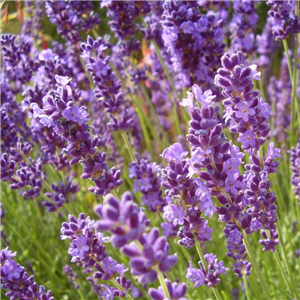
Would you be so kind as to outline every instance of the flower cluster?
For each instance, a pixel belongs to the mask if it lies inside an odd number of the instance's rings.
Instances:
[[[72,157],[69,164],[74,164],[81,161],[84,167],[81,177],[85,179],[89,178],[93,180],[96,186],[89,190],[98,195],[106,194],[110,190],[114,189],[122,184],[120,177],[120,171],[114,167],[110,168],[105,160],[106,154],[97,150],[98,137],[93,137],[90,133],[90,128],[87,123],[89,116],[86,107],[74,105],[72,98],[72,91],[69,84],[70,80],[69,78],[56,75],[56,80],[60,86],[55,90],[50,90],[43,99],[43,108],[41,108],[35,103],[30,104],[36,118],[38,118],[41,124],[46,127],[52,127],[55,133],[61,136],[62,139],[68,142],[68,145],[64,152]]]
[[[297,146],[289,151],[291,158],[290,157],[291,162],[292,178],[292,183],[294,190],[295,195],[298,199],[300,196],[300,141],[298,141]]]
[[[14,261],[13,257],[16,257],[16,252],[13,252],[7,248],[2,250],[0,254],[1,266],[1,285],[4,290],[8,290],[5,295],[11,299],[27,299],[50,300],[54,300],[51,291],[46,291],[44,286],[37,284],[34,280],[34,276],[29,276],[26,271],[26,269]]]
[[[223,266],[223,262],[218,262],[216,255],[215,255],[211,253],[209,254],[205,254],[204,256],[205,262],[200,261],[199,263],[200,269],[194,268],[191,262],[189,262],[189,268],[187,269],[186,278],[188,278],[193,282],[195,287],[202,286],[206,285],[210,287],[213,287],[220,283],[220,279],[218,278],[220,274],[225,274],[228,269]]]
[[[196,82],[209,88],[213,88],[213,78],[215,70],[219,67],[219,58],[224,52],[225,45],[223,42],[222,20],[219,15],[211,12],[206,14],[201,15],[199,9],[197,2],[191,1],[178,2],[176,1],[167,1],[164,5],[163,20],[161,21],[163,28],[163,32],[162,36],[164,41],[165,46],[171,54],[171,59],[174,71],[177,73],[182,86],[188,87]]]
[[[159,273],[164,273],[171,270],[173,266],[177,263],[177,254],[169,255],[170,246],[165,236],[159,236],[159,232],[157,228],[152,228],[149,233],[146,233],[146,229],[149,223],[144,212],[134,203],[132,195],[127,192],[123,194],[120,202],[111,194],[105,196],[104,204],[95,207],[95,211],[101,219],[95,223],[95,229],[102,231],[109,231],[112,235],[111,242],[114,247],[119,249],[127,256],[131,258],[129,263],[132,274],[139,277],[138,281],[142,284],[152,283],[158,279]]]
[[[231,120],[229,127],[233,133],[240,133],[239,142],[243,142],[242,148],[250,155],[250,163],[245,165],[246,172],[242,176],[239,169],[243,161],[244,153],[239,151],[238,147],[227,142],[223,132],[223,126],[215,115],[215,110],[211,104],[214,97],[209,89],[204,94],[199,87],[194,85],[192,89],[194,94],[188,92],[188,98],[182,100],[181,105],[186,107],[191,117],[189,134],[187,138],[191,145],[191,159],[188,160],[190,176],[196,174],[199,178],[194,179],[199,187],[195,194],[201,197],[202,207],[212,207],[211,195],[216,197],[221,206],[212,210],[220,215],[220,220],[226,224],[224,231],[227,243],[228,255],[237,261],[234,265],[234,270],[238,276],[242,276],[242,269],[246,275],[250,275],[250,263],[245,259],[247,255],[243,240],[243,230],[247,235],[260,229],[263,238],[260,242],[266,250],[274,251],[275,247],[279,242],[275,224],[277,220],[276,213],[277,207],[274,203],[276,199],[274,193],[270,191],[270,182],[268,178],[269,174],[275,172],[279,163],[274,160],[280,156],[280,149],[274,149],[274,144],[270,143],[267,154],[262,158],[257,151],[264,142],[269,129],[267,122],[268,112],[263,116],[262,112],[268,108],[267,104],[262,102],[258,91],[252,91],[253,85],[252,80],[257,78],[256,66],[244,67],[241,63],[244,55],[240,52],[233,55],[225,54],[221,60],[224,68],[220,68],[215,78],[215,84],[223,86],[223,95],[229,97],[222,102],[229,107],[224,117]],[[250,137],[244,141],[243,136],[253,134],[253,145],[250,144]],[[203,108],[199,109],[194,103],[194,95]],[[266,229],[272,238],[266,239]]]
[[[95,231],[94,226],[95,222],[88,217],[86,219],[82,212],[77,219],[73,216],[69,214],[69,223],[65,222],[62,224],[61,233],[61,239],[69,239],[71,240],[68,252],[72,257],[71,262],[73,263],[77,262],[80,265],[84,267],[86,273],[90,273],[94,271],[93,278],[109,281],[115,278],[123,289],[119,290],[102,284],[101,295],[105,296],[108,292],[115,296],[124,296],[129,288],[130,290],[131,282],[125,279],[124,273],[129,269],[125,268],[124,264],[120,264],[115,260],[108,256],[104,243],[108,241],[108,237],[106,237],[101,233]],[[121,276],[117,278],[117,272]],[[93,285],[98,284],[93,281],[92,282]]]
[[[147,160],[149,159],[142,159],[136,156],[136,161],[132,162],[129,166],[129,178],[135,178],[134,183],[135,193],[139,191],[143,194],[142,197],[142,204],[150,208],[148,209],[154,212],[161,209],[165,203],[162,197],[162,191],[160,188],[161,177],[158,175],[160,168],[156,163],[152,163]]]
[[[233,19],[230,24],[230,28],[233,50],[236,51],[241,51],[248,54],[252,54],[256,50],[256,46],[254,33],[257,21],[258,21],[258,17],[255,8],[255,4],[259,1],[235,1],[233,5],[234,13]]]
[[[215,85],[222,87],[222,95],[227,98],[222,102],[226,108],[225,122],[230,121],[229,127],[232,133],[239,133],[238,142],[242,143],[242,148],[249,153],[252,153],[260,148],[269,132],[270,127],[267,121],[271,113],[271,110],[269,104],[263,101],[257,90],[253,90],[253,80],[260,80],[260,72],[257,71],[257,65],[246,66],[243,64],[244,56],[242,52],[238,52],[235,54],[230,55],[227,53],[221,58],[222,68],[218,69],[218,73],[215,78]]]
[[[134,19],[138,17],[141,14],[145,15],[149,13],[151,9],[150,4],[146,1],[117,1],[107,0],[100,4],[101,8],[107,7],[107,16],[112,19],[109,23],[112,31],[119,40],[118,46],[121,52],[125,56],[129,56],[132,51],[138,51],[140,46],[138,41],[133,38],[134,33],[135,29]]]
[[[57,29],[58,33],[62,35],[68,42],[75,43],[79,42],[81,40],[80,35],[80,30],[86,31],[95,27],[99,25],[100,21],[99,17],[93,10],[93,5],[91,1],[70,1],[69,3],[66,1],[59,1],[48,0],[46,3],[46,11],[47,15],[52,23],[57,25]]]
[[[276,39],[277,40],[282,40],[287,38],[290,33],[294,33],[296,34],[300,32],[300,21],[299,17],[295,13],[295,9],[296,1],[282,1],[268,0],[267,3],[271,8],[268,13],[272,18],[272,32]]]
[[[300,174],[299,103],[300,88],[299,37],[300,30],[299,1],[209,1],[205,0],[189,1],[102,1],[54,0],[36,1],[9,4],[3,1],[1,18],[4,32],[0,37],[2,70],[0,77],[1,115],[1,179],[4,185],[0,207],[1,239],[6,246],[24,248],[21,259],[27,262],[30,255],[34,256],[29,272],[15,261],[16,254],[6,248],[0,253],[1,285],[8,298],[49,300],[58,299],[97,298],[102,300],[144,298],[156,300],[182,300],[204,298],[213,294],[217,300],[228,298],[249,298],[279,298],[285,295],[291,299],[297,299],[297,260],[300,252],[296,237],[299,214]],[[275,263],[260,271],[262,255],[258,255],[258,249],[274,253]],[[61,227],[61,240],[69,240],[68,256],[63,257],[63,242],[54,245],[56,225]],[[51,291],[35,283],[46,277],[49,263],[54,275],[44,281]],[[30,215],[38,217],[31,223],[26,223],[26,208],[30,208]],[[274,274],[274,287],[267,284],[263,276]],[[260,295],[255,282],[260,280],[265,295]],[[13,28],[16,35],[6,33],[15,23],[20,25]],[[108,23],[100,27],[100,17]],[[273,253],[265,253],[270,263]],[[45,231],[40,226],[43,222],[48,226]],[[278,226],[283,215],[286,219]],[[291,181],[286,175],[292,173]]]

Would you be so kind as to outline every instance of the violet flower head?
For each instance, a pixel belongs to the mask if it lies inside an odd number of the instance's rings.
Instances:
[[[87,267],[98,266],[107,256],[105,249],[104,242],[108,241],[108,238],[104,237],[104,235],[100,233],[96,233],[94,230],[94,225],[95,221],[91,220],[88,216],[86,219],[82,212],[77,219],[73,215],[68,215],[69,223],[65,222],[62,224],[61,233],[61,239],[71,239],[70,246],[68,252],[72,257],[71,262],[82,262],[86,268]]]
[[[162,36],[165,46],[170,53],[173,70],[176,72],[178,80],[182,86],[188,87],[197,82],[197,83],[213,89],[217,92],[213,83],[211,75],[214,74],[219,65],[219,57],[223,54],[225,45],[223,42],[223,29],[222,31],[223,22],[219,14],[211,11],[204,14],[200,14],[199,6],[197,2],[193,1],[186,1],[182,2],[172,1],[166,1],[163,5],[163,11],[161,24],[163,28]]]
[[[187,279],[191,279],[189,280],[194,283],[194,287],[199,287],[199,285],[204,286],[205,284],[205,275],[200,269],[196,268],[195,269],[190,261],[189,264],[189,268],[187,268],[187,272],[186,277]]]
[[[99,151],[97,148],[99,141],[98,137],[90,135],[90,127],[87,123],[89,117],[86,106],[75,106],[72,98],[73,94],[69,84],[70,78],[63,76],[56,76],[57,83],[60,84],[56,91],[50,90],[43,99],[43,109],[36,103],[32,103],[31,107],[33,111],[34,118],[36,118],[46,127],[52,128],[57,135],[61,136],[62,140],[68,142],[68,146],[64,149],[64,153],[71,156],[70,164],[75,164],[80,161],[84,165],[82,177],[84,179],[89,178],[94,181],[95,186],[88,189],[96,195],[101,195],[105,194],[121,185],[123,181],[120,178],[122,172],[114,167],[109,168],[105,159],[107,155]]]
[[[187,289],[187,285],[184,283],[179,284],[178,282],[173,283],[169,280],[168,279],[164,279],[170,296],[171,297],[167,299],[174,300],[187,300],[184,296],[186,293]],[[161,286],[158,289],[150,288],[148,292],[152,299],[155,300],[162,300],[166,299],[166,296]]]
[[[222,261],[218,262],[216,255],[215,255],[211,253],[209,254],[205,254],[204,257],[206,261],[205,264],[205,268],[203,262],[199,262],[200,269],[196,268],[194,268],[191,262],[189,262],[190,266],[187,269],[186,278],[188,278],[193,282],[195,287],[207,285],[209,287],[214,287],[218,284],[219,284],[221,280],[219,278],[220,274],[225,274],[228,269],[223,266],[223,262]]]
[[[52,24],[56,24],[58,33],[62,35],[64,39],[66,39],[68,43],[76,44],[81,40],[80,35],[80,31],[86,31],[92,29],[100,23],[100,19],[98,15],[93,11],[93,6],[90,0],[84,1],[72,1],[68,2],[48,0],[46,3],[46,13],[50,20]]]
[[[139,191],[143,194],[142,197],[142,203],[148,207],[149,207],[150,211],[154,211],[161,210],[165,203],[164,199],[162,197],[162,191],[160,188],[161,178],[159,174],[160,168],[156,163],[150,163],[148,159],[140,159],[138,155],[136,155],[136,161],[132,162],[129,166],[129,178],[134,178],[134,189],[135,187],[134,193]]]
[[[214,98],[216,98],[216,96],[212,94],[212,92],[211,90],[207,90],[203,93],[201,89],[198,85],[197,86],[196,84],[192,86],[192,92],[194,93],[195,97],[201,104],[203,108],[207,108],[211,103]]]
[[[154,282],[157,278],[157,272],[155,267],[156,265],[160,272],[164,273],[171,270],[173,266],[178,262],[177,254],[169,255],[170,247],[165,236],[159,236],[159,232],[157,228],[152,228],[148,234],[144,233],[140,238],[139,241],[142,247],[137,247],[137,245],[133,242],[128,245],[125,245],[122,250],[123,253],[131,258],[129,265],[130,265],[132,274],[140,276],[138,281],[142,284],[150,283]]]
[[[239,133],[238,141],[242,144],[242,148],[249,153],[252,153],[257,150],[265,141],[267,134],[269,133],[270,127],[267,120],[271,112],[270,106],[262,100],[257,90],[253,90],[253,80],[259,80],[260,74],[257,70],[257,65],[245,66],[243,65],[244,56],[242,52],[238,52],[235,54],[230,55],[227,53],[221,58],[222,66],[215,77],[215,85],[222,87],[222,93],[226,98],[223,102],[227,110],[225,116],[226,120],[231,120],[229,127],[232,133]]]
[[[98,205],[94,208],[96,213],[101,219],[95,223],[95,228],[99,231],[108,231],[112,233],[111,242],[114,248],[121,248],[129,242],[140,238],[146,227],[149,222],[146,219],[145,213],[140,210],[138,206],[134,203],[132,195],[128,192],[123,194],[120,202],[116,197],[111,194],[105,196],[103,205]]]
[[[235,51],[241,51],[248,54],[252,54],[256,50],[255,35],[256,24],[258,20],[258,16],[256,12],[255,5],[257,1],[251,1],[245,0],[243,1],[235,1],[233,5],[233,9],[234,11],[232,20],[230,23],[230,28],[231,36],[230,34],[231,44],[231,48]]]
[[[175,162],[179,162],[185,158],[187,156],[188,152],[189,151],[185,151],[180,143],[176,143],[170,146],[171,147],[166,148],[160,156],[164,158],[169,162],[173,161]]]
[[[271,7],[268,13],[271,18],[272,24],[272,32],[275,37],[275,39],[280,41],[287,38],[290,33],[300,33],[300,27],[299,16],[295,16],[295,6],[294,1],[282,1],[268,0],[266,4]]]
[[[299,140],[295,148],[292,148],[289,152],[289,153],[291,157],[290,159],[291,163],[292,176],[291,180],[294,190],[295,195],[299,200],[300,194],[300,140]],[[299,206],[300,204],[300,199],[299,201]]]
[[[174,226],[181,225],[184,223],[185,212],[181,205],[172,204],[171,198],[167,197],[167,205],[163,207],[164,212],[163,217],[174,225]]]
[[[54,300],[51,291],[46,291],[44,286],[37,284],[34,280],[34,276],[28,276],[28,275],[24,267],[21,266],[12,259],[16,256],[16,252],[13,252],[7,248],[2,250],[0,254],[1,264],[1,286],[4,290],[8,290],[5,295],[11,299],[29,299],[50,300]]]

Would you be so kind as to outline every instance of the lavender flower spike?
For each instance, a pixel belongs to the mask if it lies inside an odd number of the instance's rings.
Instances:
[[[16,263],[12,258],[16,256],[16,252],[13,252],[7,248],[2,250],[0,254],[1,264],[1,288],[9,290],[5,295],[11,299],[27,299],[50,300],[54,300],[54,297],[52,297],[51,291],[46,291],[44,286],[37,284],[34,280],[34,276],[28,276],[25,268]]]
[[[290,167],[293,173],[292,176],[292,183],[294,190],[295,195],[299,200],[300,192],[300,139],[297,144],[296,148],[292,148],[290,152],[289,150],[289,154],[291,155],[291,167]],[[300,206],[300,201],[299,204]]]
[[[168,289],[170,297],[170,298],[167,299],[174,300],[188,300],[184,296],[187,290],[187,285],[184,283],[178,284],[177,282],[173,283],[169,280],[165,278],[165,283]],[[158,289],[150,288],[148,292],[152,299],[155,300],[162,300],[166,299],[166,297],[163,290],[161,286]]]

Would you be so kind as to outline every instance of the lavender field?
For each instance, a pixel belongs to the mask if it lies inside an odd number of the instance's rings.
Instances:
[[[171,300],[300,300],[300,66],[300,1],[124,1],[26,0],[1,2],[1,239],[1,298],[15,300],[108,300],[112,299]]]

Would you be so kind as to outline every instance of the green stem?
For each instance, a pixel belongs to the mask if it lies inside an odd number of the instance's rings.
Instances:
[[[289,263],[288,262],[287,254],[284,241],[283,241],[281,229],[281,225],[278,217],[277,220],[277,227],[280,241],[279,246],[281,248],[283,255],[283,259],[287,269],[290,280],[291,281],[295,296],[296,299],[298,299],[297,288],[294,279],[294,274],[292,274],[292,271]]]
[[[298,51],[298,34],[295,34],[294,54],[293,76],[292,79],[292,107],[294,107],[292,114],[293,112],[294,114],[294,123],[296,120],[298,114],[298,119],[300,118],[299,105],[298,106],[297,91],[297,75],[298,67],[297,69]],[[299,13],[299,3],[300,2],[296,1],[296,13],[298,9],[298,15]],[[300,122],[298,122],[298,125],[300,129]],[[290,129],[292,130],[295,128],[294,127]],[[296,140],[297,138],[297,133],[296,135]]]
[[[80,295],[81,300],[85,300],[85,299],[81,291],[80,290],[79,288],[78,290],[77,290],[79,295]]]
[[[287,275],[283,268],[278,254],[276,250],[273,253],[278,267],[282,276],[287,287],[290,294],[291,297],[293,294],[290,284],[288,280]],[[270,234],[267,230],[267,235],[270,240]]]
[[[296,34],[295,38],[294,55],[294,71],[292,68],[292,64],[291,59],[289,55],[288,49],[288,45],[286,40],[283,40],[283,43],[287,59],[289,73],[291,81],[292,87],[292,93],[291,98],[292,96],[291,115],[291,123],[290,127],[292,133],[293,132],[296,113],[295,115],[295,106],[297,107],[297,111],[298,111],[298,107],[296,91],[297,81],[296,83],[297,75],[297,58],[298,38]],[[294,144],[297,139],[293,134],[291,135],[292,139],[292,145]],[[296,6],[297,8],[297,3]]]
[[[161,64],[168,79],[174,93],[177,99],[178,102],[180,99],[176,89],[174,83],[168,70],[160,53],[160,51],[156,43],[154,41],[152,42],[155,48],[156,55],[157,55]],[[176,129],[178,134],[182,134],[179,123],[179,120],[176,107],[177,107],[177,102],[175,101],[173,101],[173,111],[172,109],[175,125]]]
[[[245,287],[246,292],[246,296],[247,300],[251,300],[251,298],[249,292],[248,284],[247,279],[247,275],[246,277],[245,273],[243,273],[243,279]]]
[[[138,115],[142,129],[143,133],[143,137],[145,138],[146,147],[147,149],[150,153],[153,158],[153,148],[151,145],[151,143],[147,128],[146,124],[145,124],[142,111],[139,103],[138,102],[133,100],[136,98],[132,97],[133,103],[135,103],[136,107],[136,111]]]
[[[286,55],[287,59],[288,67],[290,78],[292,81],[292,76],[293,76],[291,59],[289,55],[288,48],[287,40],[285,39],[284,38],[283,43],[284,48]]]
[[[129,93],[132,103],[134,103],[136,107],[136,111],[138,115],[139,119],[142,129],[143,133],[143,137],[145,138],[146,147],[152,156],[153,156],[153,148],[151,145],[151,143],[149,135],[145,121],[143,117],[142,110],[139,100],[138,102],[135,97],[133,97],[131,93]],[[110,64],[110,65],[112,69],[115,73],[117,77],[121,82],[122,86],[123,89],[126,90],[126,85],[122,79],[122,78],[119,72],[115,67],[111,61]],[[148,118],[145,119],[148,120]]]
[[[163,290],[164,294],[167,299],[171,298],[170,297],[169,291],[166,285],[163,274],[157,267],[156,269],[158,276],[159,282]]]
[[[293,293],[286,274],[281,264],[280,259],[276,250],[273,253],[277,264],[279,268],[281,274],[284,280],[289,292],[290,296],[294,295],[293,294]]]
[[[39,253],[43,255],[43,258],[39,259],[44,266],[50,271],[50,274],[52,274],[52,271],[47,262],[45,262],[45,258],[49,262],[53,261],[53,260],[41,245],[39,241],[35,241],[37,240],[32,236],[32,232],[29,230],[27,225],[25,225],[18,215],[19,214],[15,214],[15,213],[11,207],[12,206],[8,203],[6,206],[10,212],[11,213],[13,214],[18,221],[21,226],[26,233],[25,237],[29,237],[32,242],[39,250],[38,255]],[[24,244],[25,247],[28,248],[28,243],[18,231],[8,222],[6,224],[18,237]],[[57,273],[53,275],[58,278]]]
[[[144,86],[145,85],[141,85],[141,89],[144,95],[152,113],[158,126],[159,126],[161,132],[165,143],[164,144],[164,149],[167,146],[168,138],[166,134],[166,132],[163,128],[158,118],[156,110],[153,105],[149,96]]]
[[[243,240],[248,254],[253,265],[255,271],[258,276],[263,288],[263,290],[267,298],[267,299],[271,300],[272,299],[270,293],[268,286],[261,272],[257,262],[254,254],[252,250],[249,242],[246,233],[242,231],[244,239]]]
[[[208,267],[208,266],[200,245],[199,241],[198,241],[195,236],[195,244],[197,252],[202,263],[205,270],[206,272]],[[222,300],[222,298],[218,291],[217,287],[212,287],[212,290],[216,299],[218,300]]]
[[[116,287],[117,288],[120,290],[124,290],[123,289],[118,283],[115,279],[112,279],[112,282]],[[128,293],[126,293],[126,298],[130,300],[133,300],[132,296]]]
[[[135,161],[135,158],[133,153],[132,148],[130,144],[127,136],[125,132],[123,130],[122,132],[122,136],[128,151],[130,155],[132,161]]]

